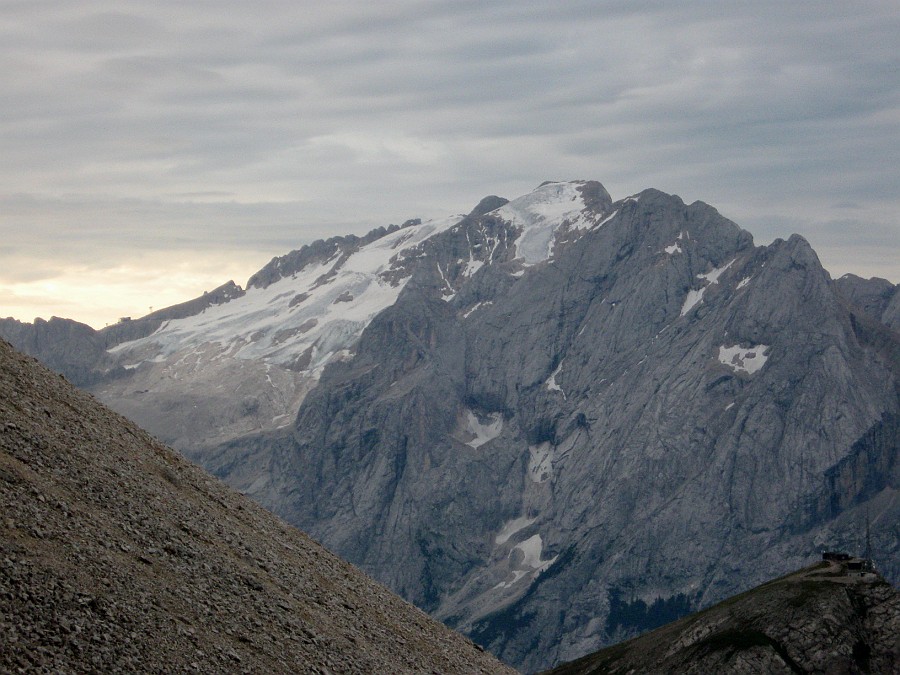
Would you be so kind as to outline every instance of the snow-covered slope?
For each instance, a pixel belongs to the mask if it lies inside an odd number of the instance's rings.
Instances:
[[[328,259],[312,262],[301,270],[264,288],[252,287],[240,298],[209,308],[194,316],[167,322],[149,337],[116,346],[111,352],[124,355],[133,354],[140,356],[130,367],[136,367],[146,360],[157,362],[190,349],[199,350],[205,345],[216,345],[222,355],[306,370],[315,375],[332,358],[351,348],[373,316],[395,302],[410,277],[407,260],[424,240],[455,225],[463,216],[455,216],[397,230],[347,255],[338,250]]]
[[[515,199],[492,213],[508,222],[520,231],[516,246],[516,257],[527,265],[532,265],[551,258],[558,231],[562,228],[569,230],[587,229],[596,224],[596,220],[589,211],[585,211],[585,204],[581,189],[584,183],[566,182],[562,183],[553,182],[544,184],[530,194]]]
[[[246,433],[278,428],[290,423],[302,400],[330,361],[349,358],[362,332],[374,316],[395,301],[408,282],[423,242],[457,224],[464,216],[453,216],[397,229],[363,246],[338,246],[325,257],[313,258],[300,269],[265,286],[250,286],[243,295],[185,318],[168,321],[150,336],[120,344],[109,351],[131,376],[102,384],[97,389],[100,398],[185,452]]]
[[[415,273],[425,277],[436,273],[442,300],[452,302],[459,288],[487,264],[511,261],[520,269],[550,259],[557,242],[571,241],[605,217],[609,198],[597,182],[546,183],[531,193],[503,205],[486,215],[497,226],[490,232],[461,215],[374,231],[364,238],[346,237],[320,242],[274,260],[251,279],[242,295],[214,304],[193,315],[166,321],[151,335],[117,345],[108,352],[129,376],[99,384],[95,390],[103,400],[189,455],[204,447],[248,433],[277,429],[290,424],[308,390],[315,385],[326,364],[351,358],[362,332],[379,312],[394,304]]]

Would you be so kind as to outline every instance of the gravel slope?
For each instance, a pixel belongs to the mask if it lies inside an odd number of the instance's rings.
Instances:
[[[0,342],[0,672],[120,672],[481,673],[513,672],[471,643],[397,597],[240,494],[234,492],[64,380]]]

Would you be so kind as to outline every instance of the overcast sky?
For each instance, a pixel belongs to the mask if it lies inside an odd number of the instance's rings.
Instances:
[[[318,238],[367,230],[380,225],[468,211],[488,193],[514,198],[547,180],[596,179],[617,199],[650,187],[711,204],[764,243],[797,232],[808,238],[833,277],[848,272],[900,281],[900,6],[897,2],[797,1],[467,1],[198,1],[2,0],[0,18],[0,316],[74,318],[96,326],[196,296],[232,278],[240,284],[270,259]]]

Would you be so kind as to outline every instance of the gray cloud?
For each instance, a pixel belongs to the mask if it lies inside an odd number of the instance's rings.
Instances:
[[[616,197],[651,186],[711,203],[762,239],[789,235],[792,226],[820,246],[840,250],[847,265],[872,266],[872,249],[880,251],[877,273],[900,281],[900,243],[897,157],[900,153],[900,79],[895,52],[900,16],[893,2],[690,2],[400,1],[373,4],[356,0],[315,7],[286,1],[194,3],[89,0],[75,4],[52,0],[40,3],[6,2],[0,10],[0,139],[0,229],[16,240],[14,253],[0,251],[0,264],[12,270],[11,256],[40,251],[48,256],[100,250],[127,257],[130,246],[163,250],[203,244],[224,250],[246,247],[278,254],[319,236],[469,208],[488,192],[516,196],[547,178],[587,177],[602,180]],[[868,223],[868,243],[837,238],[832,222]],[[55,248],[41,242],[49,238],[70,243]]]

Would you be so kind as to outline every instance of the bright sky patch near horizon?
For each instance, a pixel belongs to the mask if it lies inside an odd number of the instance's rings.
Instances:
[[[381,225],[468,211],[487,194],[516,198],[546,180],[595,179],[617,199],[649,187],[711,204],[764,243],[797,232],[808,238],[833,277],[849,272],[900,281],[900,59],[897,55],[900,9],[896,2],[669,2],[647,0],[555,3],[524,0],[339,2],[317,6],[283,0],[211,3],[6,0],[0,7],[0,315],[27,321],[56,314],[98,326],[186,300],[233,279],[241,285],[267,261],[318,238],[366,231]]]

